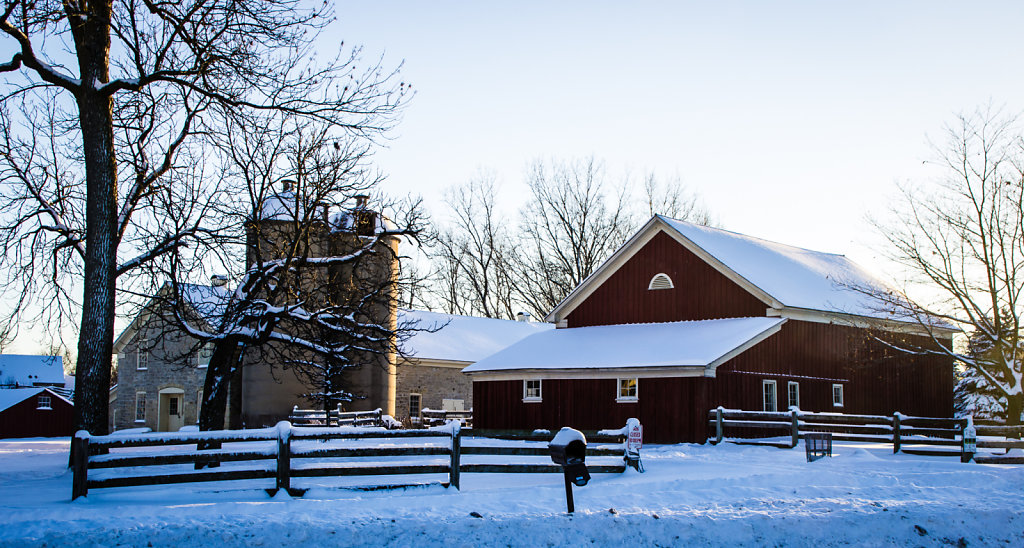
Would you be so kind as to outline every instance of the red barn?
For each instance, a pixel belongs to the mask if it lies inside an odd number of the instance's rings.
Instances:
[[[561,328],[531,336],[463,370],[473,379],[474,421],[477,428],[522,429],[573,427],[584,429],[616,428],[635,416],[645,425],[645,438],[653,442],[703,442],[707,436],[707,411],[718,406],[751,410],[785,410],[792,406],[811,411],[877,414],[902,413],[943,417],[952,415],[953,363],[949,357],[901,353],[879,340],[928,345],[923,327],[881,310],[866,293],[885,289],[883,284],[844,256],[807,250],[739,234],[656,216],[545,318]],[[953,329],[940,329],[947,343]]]
[[[56,392],[48,388],[15,388],[11,389],[0,389],[0,438],[48,437],[71,436],[73,427],[74,407],[72,403]]]

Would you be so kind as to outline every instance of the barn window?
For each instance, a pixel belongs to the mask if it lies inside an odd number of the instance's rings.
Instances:
[[[648,290],[655,290],[670,289],[675,288],[671,279],[666,273],[659,273],[653,277],[649,283]]]
[[[763,410],[769,412],[773,412],[777,411],[776,382],[775,380],[763,380]]]
[[[214,343],[209,342],[204,344],[198,349],[197,356],[197,368],[207,368],[211,360],[214,349]]]
[[[540,379],[529,379],[524,380],[523,391],[523,402],[537,402],[542,401],[542,388]]]
[[[411,423],[417,424],[420,422],[421,406],[421,394],[414,393],[410,393],[409,398],[409,415]]]
[[[135,418],[135,422],[145,422],[146,416],[146,392],[137,392],[136,395]]]
[[[37,403],[37,409],[42,409],[47,410],[51,409],[51,396],[47,394],[42,394],[38,396]]]
[[[799,382],[790,381],[787,386],[788,396],[788,404],[789,408],[799,408]]]
[[[843,384],[832,384],[833,402],[833,407],[844,407],[844,401]]]
[[[616,401],[621,402],[634,402],[638,401],[638,378],[620,378],[618,381],[618,393]]]

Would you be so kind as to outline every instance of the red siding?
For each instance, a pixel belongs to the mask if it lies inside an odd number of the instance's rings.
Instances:
[[[659,322],[737,317],[764,316],[768,306],[734,283],[663,232],[659,232],[629,260],[574,310],[567,317],[569,327],[631,323]],[[657,273],[667,273],[676,288],[663,290],[647,290],[649,282]]]
[[[615,379],[543,380],[543,403],[522,403],[522,381],[474,381],[474,424],[479,428],[522,429],[573,427],[585,430],[618,427],[629,417],[638,417],[645,426],[645,438],[653,442],[704,441],[708,433],[706,419],[708,411],[717,406],[761,411],[763,405],[762,380],[776,379],[779,410],[787,409],[787,382],[794,381],[800,384],[800,407],[806,410],[889,415],[897,411],[907,414],[940,417],[952,415],[953,360],[937,356],[915,356],[895,351],[874,339],[868,330],[848,326],[790,320],[775,334],[718,368],[717,378],[674,378],[640,379],[639,403],[623,404],[615,402]],[[694,255],[668,235],[659,233],[567,316],[568,327],[758,316],[765,316],[767,306]],[[675,289],[649,291],[650,278],[663,271],[673,279]],[[843,383],[845,404],[842,408],[832,406],[832,383]],[[919,337],[913,343],[926,344],[926,340]]]
[[[556,431],[565,425],[584,430],[594,430],[623,427],[628,418],[637,417],[643,425],[645,442],[664,443],[686,440],[704,440],[706,436],[706,418],[700,416],[698,410],[709,408],[710,379],[699,377],[695,378],[674,378],[640,379],[638,386],[639,401],[634,403],[616,403],[616,379],[562,379],[542,381],[542,402],[523,403],[523,381],[478,381],[473,383],[474,402],[484,402],[474,407],[474,424],[477,428],[500,429],[545,429]]]
[[[627,404],[615,402],[615,379],[563,379],[543,381],[543,402],[523,403],[522,381],[474,381],[474,423],[477,428],[555,430],[565,425],[586,430],[618,427],[629,417],[639,418],[645,429],[645,439],[651,442],[703,442],[709,433],[705,421],[709,410],[717,406],[749,410],[762,410],[762,380],[776,380],[778,409],[787,409],[787,382],[794,381],[800,384],[800,407],[805,410],[873,414],[901,413],[924,416],[952,416],[953,369],[951,359],[933,356],[917,356],[896,352],[870,337],[866,330],[846,326],[790,321],[777,333],[717,369],[717,378],[663,378],[639,380],[639,402]],[[832,383],[844,384],[845,405],[841,409],[832,406]]]
[[[0,438],[49,437],[72,436],[74,410],[73,406],[60,398],[51,394],[51,410],[38,409],[37,396],[32,396],[0,413]]]

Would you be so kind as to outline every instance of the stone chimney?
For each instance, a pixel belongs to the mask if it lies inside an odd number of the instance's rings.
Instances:
[[[527,323],[531,322],[531,316],[529,313],[525,312],[519,312],[517,315],[517,321],[521,322],[525,322]]]
[[[211,276],[211,286],[216,287],[222,287],[226,286],[228,280],[227,276],[218,274]]]

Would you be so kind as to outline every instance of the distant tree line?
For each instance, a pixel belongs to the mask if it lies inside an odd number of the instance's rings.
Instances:
[[[663,180],[650,173],[640,181],[625,177],[615,180],[609,177],[602,162],[593,158],[535,162],[529,167],[525,181],[530,193],[512,221],[498,203],[498,185],[493,175],[483,174],[447,190],[444,197],[452,219],[439,227],[428,251],[431,269],[411,286],[416,293],[404,297],[407,305],[440,310],[448,313],[510,319],[523,311],[542,318],[615,252],[625,240],[655,213],[704,225],[712,224],[712,216],[695,193],[686,188],[678,178]]]

